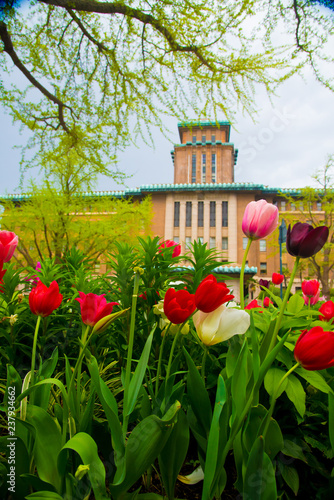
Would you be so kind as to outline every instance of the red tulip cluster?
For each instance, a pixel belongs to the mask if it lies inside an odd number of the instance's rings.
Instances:
[[[174,324],[180,324],[187,320],[196,309],[206,313],[216,310],[218,307],[234,298],[234,296],[229,294],[229,290],[225,283],[217,282],[217,279],[213,275],[209,275],[200,283],[194,295],[185,290],[175,290],[173,287],[167,290],[164,301],[164,312],[167,318]]]
[[[308,331],[303,331],[297,340],[294,351],[295,360],[300,363],[302,367],[308,370],[322,370],[334,366],[334,332],[330,331],[324,331],[322,327],[317,326],[312,328]]]

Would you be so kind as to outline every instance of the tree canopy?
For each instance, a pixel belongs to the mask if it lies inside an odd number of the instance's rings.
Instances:
[[[164,130],[164,116],[168,114],[183,120],[191,115],[197,119],[225,116],[232,120],[234,111],[241,107],[250,113],[254,110],[254,94],[257,83],[263,85],[269,93],[274,91],[279,83],[308,63],[312,65],[316,75],[324,84],[333,89],[333,81],[326,77],[326,68],[332,57],[326,43],[333,36],[333,16],[331,10],[320,6],[316,2],[268,0],[130,0],[108,1],[86,0],[35,0],[28,9],[16,10],[9,0],[0,20],[0,63],[5,72],[0,80],[0,100],[15,119],[34,132],[25,150],[34,149],[33,158],[23,156],[23,167],[35,166],[50,169],[74,149],[81,163],[86,165],[94,180],[99,173],[118,176],[117,170],[110,170],[118,149],[124,147],[141,133],[148,140],[152,124]]]

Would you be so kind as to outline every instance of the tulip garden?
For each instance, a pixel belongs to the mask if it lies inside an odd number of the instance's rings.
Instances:
[[[16,269],[13,257],[20,236],[8,231],[0,231],[1,291],[1,369],[0,499],[130,500],[223,499],[266,500],[302,498],[323,499],[334,498],[334,302],[322,299],[318,280],[303,281],[301,293],[291,294],[292,284],[301,260],[313,256],[323,248],[328,238],[328,228],[300,222],[287,229],[287,251],[296,259],[290,279],[281,299],[277,290],[284,277],[275,272],[270,281],[259,283],[257,298],[250,302],[244,295],[244,268],[251,243],[270,235],[278,226],[278,208],[262,200],[249,203],[244,214],[242,230],[248,239],[240,275],[240,303],[236,303],[227,279],[214,271],[220,264],[218,253],[195,241],[187,255],[181,255],[180,246],[171,241],[162,242],[157,238],[138,238],[138,245],[116,244],[109,256],[107,275],[94,275],[91,263],[79,249],[72,249],[57,263],[46,259],[34,268]]]

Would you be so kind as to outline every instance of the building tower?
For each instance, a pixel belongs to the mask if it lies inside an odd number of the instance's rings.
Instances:
[[[181,143],[175,146],[171,154],[174,162],[174,184],[222,184],[234,182],[234,167],[237,157],[237,150],[235,150],[233,144],[229,142],[230,138],[230,123],[225,121],[215,122],[186,122],[178,124],[180,139]]]

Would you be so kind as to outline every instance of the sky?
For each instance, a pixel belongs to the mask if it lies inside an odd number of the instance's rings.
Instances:
[[[329,154],[334,154],[334,94],[314,79],[313,72],[309,69],[304,72],[304,77],[296,75],[280,86],[271,102],[262,89],[257,89],[255,102],[259,114],[252,117],[238,113],[232,130],[230,140],[239,151],[238,159],[235,169],[235,182],[262,184],[272,187],[283,188],[296,188],[308,185],[316,186],[312,176],[325,165]],[[137,187],[147,184],[158,184],[173,183],[173,165],[170,153],[174,144],[179,142],[177,119],[171,117],[166,120],[167,127],[173,132],[167,139],[159,130],[152,130],[155,145],[154,150],[142,142],[138,142],[137,147],[132,146],[119,155],[118,169],[130,176],[123,187],[118,185],[110,179],[100,178],[96,190],[106,191]],[[30,136],[26,133],[21,134],[18,125],[13,125],[11,117],[0,106],[0,163],[1,181],[0,194],[8,194],[19,193],[20,169],[19,170],[20,152],[14,146],[24,144]],[[225,120],[225,116],[219,116],[219,120]],[[195,115],[188,119],[197,119]]]

